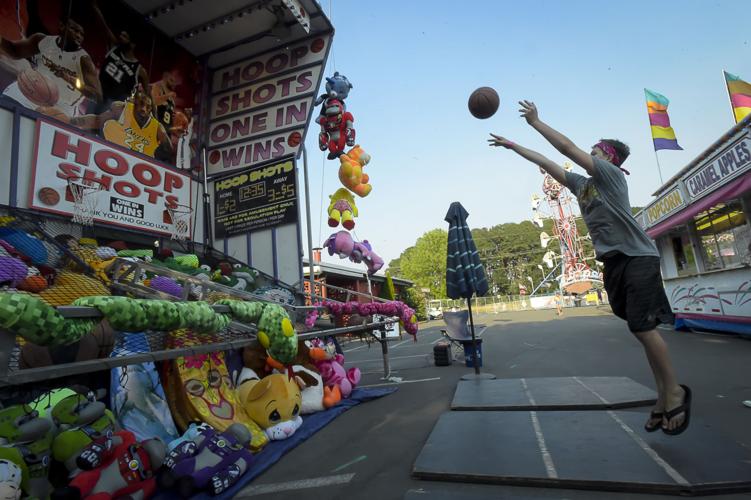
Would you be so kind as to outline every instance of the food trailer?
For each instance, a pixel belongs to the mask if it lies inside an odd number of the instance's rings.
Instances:
[[[654,193],[655,199],[636,216],[641,225],[656,242],[660,253],[662,274],[667,295],[676,318],[676,327],[751,335],[751,191],[751,115],[737,124],[662,186]]]

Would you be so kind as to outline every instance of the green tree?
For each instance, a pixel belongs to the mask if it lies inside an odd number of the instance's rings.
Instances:
[[[445,297],[446,260],[447,252],[447,241],[448,235],[447,231],[440,229],[434,229],[424,234],[416,241],[415,245],[405,250],[400,256],[389,264],[389,268],[394,274],[414,282],[414,288],[419,291],[424,288],[429,288],[431,297]],[[399,270],[394,270],[392,266]]]

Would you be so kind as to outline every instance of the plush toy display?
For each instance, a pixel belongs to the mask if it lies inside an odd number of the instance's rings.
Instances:
[[[76,500],[81,499],[104,500],[127,497],[149,499],[156,492],[156,482],[155,473],[162,465],[165,455],[165,445],[160,439],[152,439],[139,443],[130,431],[121,431],[112,436],[101,436],[85,448],[77,458],[77,463],[82,471],[73,478],[68,487],[57,489],[52,496],[52,500]]]
[[[341,183],[348,189],[361,197],[367,196],[371,192],[372,187],[369,183],[369,176],[363,172],[363,168],[370,162],[371,158],[358,144],[348,152],[339,156],[340,166],[338,174]]]
[[[211,494],[218,495],[233,486],[249,468],[254,457],[247,448],[251,440],[249,432],[243,425],[233,424],[224,432],[220,433],[208,425],[197,425],[190,437],[179,443],[171,449],[164,462],[165,471],[160,478],[160,486],[167,488],[177,485],[178,492],[185,498],[191,496],[199,490],[207,488]]]
[[[22,492],[21,486],[22,474],[20,467],[11,461],[4,459],[0,459],[0,499],[5,500],[19,500]]]
[[[54,439],[52,443],[52,453],[54,458],[65,465],[69,471],[74,471],[77,467],[76,460],[83,449],[97,439],[109,436],[119,429],[114,416],[105,406],[103,402],[96,400],[105,397],[104,391],[100,391],[96,394],[90,393],[85,395],[77,393],[63,399],[52,408],[51,415],[53,421],[61,432]]]
[[[276,373],[264,377],[259,380],[258,374],[247,368],[241,373],[237,390],[238,398],[248,414],[265,432],[270,440],[281,440],[289,437],[303,424],[300,415],[302,400],[300,389],[295,381],[286,374]]]
[[[318,370],[321,374],[324,384],[328,387],[338,386],[342,398],[348,398],[354,388],[359,382],[361,378],[361,373],[358,367],[354,367],[347,370],[343,367],[344,360],[344,356],[338,353],[331,359],[316,361],[315,363]]]
[[[353,195],[346,188],[340,188],[329,197],[331,201],[327,210],[329,216],[328,223],[329,227],[334,227],[338,226],[340,222],[345,229],[352,230],[355,226],[354,217],[358,217],[358,210],[355,203]]]
[[[346,110],[345,99],[347,98],[352,85],[345,76],[335,72],[333,77],[326,77],[326,93],[316,99],[315,106],[323,104],[320,114],[315,121],[322,127],[319,136],[319,148],[323,151],[329,150],[328,159],[334,159],[343,153],[345,145],[352,146],[355,142],[355,131],[353,127],[354,118],[351,113]]]
[[[339,232],[331,234],[324,243],[323,246],[328,249],[329,256],[337,255],[342,259],[349,257],[354,249],[354,241],[348,231],[340,231]]]
[[[336,317],[353,314],[355,312],[362,316],[369,316],[373,314],[379,314],[394,317],[399,317],[401,324],[409,334],[416,338],[416,334],[418,330],[418,323],[414,310],[402,302],[398,301],[380,302],[365,303],[351,302],[343,303],[329,300],[325,300],[323,305],[330,313]]]
[[[372,251],[372,247],[366,239],[361,242],[356,242],[352,253],[350,256],[350,260],[356,263],[364,262],[368,269],[368,274],[371,275],[375,273],[383,267],[384,263],[383,259]]]
[[[46,498],[51,490],[51,486],[48,479],[50,460],[50,450],[54,433],[54,428],[49,420],[40,418],[37,412],[27,405],[14,405],[0,410],[0,458],[11,462],[16,465],[21,472],[21,479],[20,486],[26,496],[41,498]]]

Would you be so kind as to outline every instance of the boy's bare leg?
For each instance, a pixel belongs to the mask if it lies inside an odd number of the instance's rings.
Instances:
[[[634,334],[644,347],[647,358],[654,375],[658,391],[658,399],[654,411],[669,411],[681,405],[685,394],[683,389],[679,386],[675,377],[666,344],[656,329]],[[671,430],[681,425],[685,417],[685,413],[681,413],[666,422],[665,428]]]

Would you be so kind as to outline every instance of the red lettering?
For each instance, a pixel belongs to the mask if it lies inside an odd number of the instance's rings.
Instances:
[[[299,47],[294,48],[291,52],[290,67],[294,67],[297,66],[299,60],[306,56],[308,52],[308,47],[304,45]]]
[[[184,182],[182,176],[173,173],[169,171],[165,171],[164,182],[164,191],[169,192],[169,193],[173,192],[173,188],[178,189],[184,186]]]
[[[265,113],[260,113],[253,116],[253,124],[251,129],[252,133],[260,132],[266,129],[266,121],[268,112],[263,112]]]
[[[231,72],[224,72],[222,75],[222,79],[220,87],[221,89],[225,89],[229,87],[235,86],[240,84],[240,68],[236,68]]]
[[[171,207],[179,203],[179,198],[176,196],[172,195],[167,195],[165,198],[165,206],[169,206]]]
[[[312,71],[307,71],[298,76],[297,81],[301,85],[297,87],[296,92],[299,93],[305,92],[313,86],[312,77]]]
[[[281,156],[285,153],[285,149],[284,144],[286,140],[284,137],[279,137],[273,141],[274,152],[272,156],[274,158]]]
[[[141,192],[140,188],[134,184],[126,181],[117,181],[114,185],[114,190],[121,195],[126,197],[135,198],[140,196]]]
[[[244,136],[249,135],[250,125],[250,120],[247,116],[240,120],[233,120],[232,127],[232,137],[233,139],[239,135]]]
[[[240,159],[243,153],[244,146],[241,146],[239,149],[234,147],[228,150],[222,152],[222,156],[223,168],[226,168],[239,165],[240,163]]]
[[[112,177],[107,175],[102,175],[101,177],[97,177],[96,172],[92,170],[86,169],[83,176],[84,180],[96,181],[100,182],[104,187],[105,191],[109,191],[112,181]]]
[[[230,135],[231,129],[229,125],[225,124],[218,124],[212,129],[211,134],[211,141],[215,143],[223,142]]]
[[[276,112],[276,127],[278,128],[284,125],[284,109],[282,108],[278,108]]]
[[[264,67],[262,63],[256,61],[249,64],[243,68],[242,77],[247,83],[259,77],[263,72]]]
[[[91,143],[81,137],[74,145],[70,141],[70,136],[62,131],[56,130],[54,136],[51,154],[57,157],[66,160],[69,153],[73,153],[75,162],[84,166],[88,166],[91,150]]]
[[[253,96],[252,90],[249,89],[241,93],[232,94],[231,101],[232,99],[231,110],[235,112],[238,108],[242,107],[243,109],[248,107],[252,104],[252,100]]]
[[[129,167],[126,159],[114,151],[102,149],[96,152],[94,156],[94,160],[97,166],[103,171],[116,176],[122,176],[128,173]],[[114,165],[110,165],[110,160],[114,160]]]
[[[292,123],[293,120],[303,124],[307,118],[307,102],[301,102],[298,108],[293,104],[286,108],[286,118],[285,123],[288,124]]]
[[[217,102],[215,113],[218,117],[229,112],[229,108],[230,98],[229,96],[225,96],[220,98]]]
[[[270,159],[271,140],[266,140],[265,143],[258,142],[254,145],[253,158],[253,162],[257,162],[261,159],[266,160]]]
[[[148,188],[144,188],[144,192],[148,194],[148,203],[152,204],[156,204],[157,200],[164,195],[162,192],[158,191]]]
[[[279,71],[285,68],[288,62],[288,57],[285,53],[281,53],[275,55],[267,61],[266,67],[266,71],[271,74]]]
[[[276,91],[276,85],[268,83],[270,84],[264,84],[257,88],[253,94],[253,100],[258,104],[262,104],[268,101],[273,98]]]
[[[151,165],[143,163],[138,163],[133,168],[132,172],[135,179],[143,185],[153,187],[158,186],[161,182],[161,175],[159,171]]]
[[[58,178],[66,180],[73,177],[79,177],[80,167],[69,163],[60,163],[58,166],[58,171],[56,175]]]
[[[295,81],[295,77],[294,76],[292,77],[284,78],[278,81],[277,84],[281,86],[282,90],[281,92],[281,96],[284,97],[288,96],[290,93],[290,87],[291,83]]]

